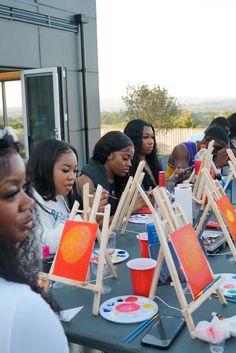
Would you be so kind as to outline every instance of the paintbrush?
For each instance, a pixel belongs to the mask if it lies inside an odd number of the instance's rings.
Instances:
[[[132,331],[126,336],[123,338],[122,342],[124,342],[128,341],[129,343],[133,341],[143,330],[156,320],[159,316],[159,314],[155,314],[151,319],[148,319],[143,322],[136,328]]]
[[[109,197],[110,197],[116,200],[118,200],[120,199],[110,194],[104,189],[107,193]],[[95,191],[97,190],[97,189],[89,185],[89,188]]]

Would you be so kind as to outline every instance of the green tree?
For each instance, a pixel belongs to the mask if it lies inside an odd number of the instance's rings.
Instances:
[[[175,120],[179,115],[179,105],[174,97],[171,97],[166,89],[160,87],[159,85],[149,89],[148,85],[142,85],[137,87],[133,86],[128,86],[126,89],[126,96],[123,96],[122,99],[126,105],[127,109],[126,111],[128,119],[132,120],[136,118],[141,118],[150,122],[155,128],[168,129],[173,128]]]
[[[180,117],[177,118],[174,122],[174,127],[177,128],[191,128],[195,127],[192,119],[192,115],[191,111],[187,110],[183,110],[181,113]]]

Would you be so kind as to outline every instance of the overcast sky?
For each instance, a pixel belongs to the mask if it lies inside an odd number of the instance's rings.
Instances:
[[[119,98],[123,95],[128,84],[135,85],[146,84],[151,85],[159,85],[165,88],[176,97],[183,96],[211,97],[222,96],[236,97],[236,0],[97,0],[97,20],[100,98]]]

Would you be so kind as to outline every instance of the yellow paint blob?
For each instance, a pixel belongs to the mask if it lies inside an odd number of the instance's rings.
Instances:
[[[234,221],[234,216],[232,212],[230,211],[232,210],[227,209],[226,211],[227,217],[231,223],[232,222]]]
[[[147,303],[143,305],[143,308],[147,309],[151,309],[154,308],[154,305],[150,303]]]

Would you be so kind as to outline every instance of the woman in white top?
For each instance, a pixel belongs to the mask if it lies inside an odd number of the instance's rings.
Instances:
[[[43,242],[50,247],[51,253],[55,253],[57,249],[65,222],[68,218],[69,214],[74,202],[78,197],[76,189],[76,184],[78,165],[78,158],[76,150],[70,145],[65,142],[54,139],[50,139],[40,143],[35,147],[30,156],[27,166],[27,175],[34,188],[34,197],[37,203],[37,207],[39,215],[40,222],[43,229]],[[77,216],[76,220],[81,220],[81,216]]]
[[[56,315],[40,294],[40,289],[37,284],[38,260],[38,256],[37,239],[30,233],[33,226],[32,210],[34,206],[34,201],[25,193],[25,166],[17,150],[12,137],[4,133],[0,129],[0,314],[0,352],[9,353],[40,353],[44,352],[57,353],[68,353],[68,347],[66,338],[61,325]]]

